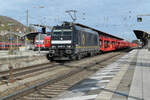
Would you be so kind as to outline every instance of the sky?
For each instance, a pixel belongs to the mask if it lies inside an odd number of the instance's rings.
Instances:
[[[126,40],[131,41],[137,38],[134,36],[133,30],[137,29],[146,31],[150,32],[150,16],[142,16],[143,21],[141,22],[137,22],[137,16],[143,14],[150,14],[150,9],[149,4],[150,6],[150,0],[0,0],[1,1],[0,8],[0,15],[7,16],[15,19],[26,25],[26,12],[28,8],[29,14],[29,24],[39,24],[52,26],[60,24],[64,21],[72,21],[71,17],[66,13],[65,12],[65,11],[70,10],[76,10],[77,19],[76,22],[79,23],[83,24],[107,33],[123,38]],[[43,8],[38,8],[40,7],[45,7]]]

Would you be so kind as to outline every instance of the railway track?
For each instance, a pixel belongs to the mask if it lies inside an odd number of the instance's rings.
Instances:
[[[47,63],[31,66],[21,68],[13,69],[13,79],[15,80],[19,80],[17,79],[21,80],[23,77],[26,78],[24,76],[32,73],[33,74],[34,72],[34,75],[36,71],[37,72],[44,70],[43,71],[51,68],[51,69],[57,66],[58,65],[60,65],[55,63],[55,62],[49,62],[51,63]],[[8,81],[9,77],[9,72],[11,71],[8,70],[6,71],[4,71],[0,72],[0,81],[4,81],[4,80]]]
[[[87,65],[86,64],[77,66],[72,66],[67,64],[63,64],[62,66],[71,67],[73,67],[73,69],[64,74],[61,74],[55,77],[53,77],[47,80],[42,82],[35,85],[30,86],[14,93],[8,95],[1,98],[0,99],[1,100],[46,100],[52,98],[56,96],[67,89],[85,78],[93,73],[95,73],[99,68],[103,68],[104,66],[108,64],[109,60],[111,64],[112,60],[113,62],[113,59],[118,57],[123,53],[116,53],[112,55],[98,61],[98,60],[94,62]],[[77,68],[74,68],[75,67]]]

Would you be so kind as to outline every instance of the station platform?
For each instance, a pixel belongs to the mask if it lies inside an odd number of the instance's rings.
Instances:
[[[40,51],[40,55],[38,51],[27,50],[25,51],[19,51],[18,53],[14,54],[9,54],[9,50],[0,50],[0,61],[2,59],[11,58],[22,57],[33,56],[44,55],[48,53],[48,51]]]
[[[90,76],[86,79],[77,84],[58,96],[57,98],[54,98],[54,100],[150,100],[150,53],[147,49],[134,49],[124,56],[120,58],[120,59],[113,63],[98,71],[94,74]]]
[[[47,51],[41,51],[40,53],[37,51],[28,50],[24,51],[21,51],[16,54],[9,54],[9,51],[7,50],[0,50],[0,72],[9,70],[9,67],[12,66],[13,66],[14,69],[25,67],[36,65],[44,63],[48,63],[49,62],[46,57],[46,54],[49,52]]]

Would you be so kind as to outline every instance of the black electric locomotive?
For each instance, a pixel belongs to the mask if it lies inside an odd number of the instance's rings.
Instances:
[[[95,55],[99,53],[99,44],[98,33],[95,31],[94,31],[86,26],[81,24],[75,23],[65,22],[60,26],[54,26],[52,30],[50,45],[49,52],[48,56],[47,56],[49,60],[66,60],[81,59],[82,57]]]

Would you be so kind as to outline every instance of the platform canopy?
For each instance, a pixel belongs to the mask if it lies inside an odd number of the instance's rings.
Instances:
[[[133,30],[133,31],[135,34],[137,38],[141,40],[142,43],[143,41],[143,45],[147,45],[148,39],[150,39],[150,32],[146,32],[142,30]]]
[[[41,32],[32,32],[34,33],[29,33],[25,35],[29,40],[34,40],[34,39],[36,36],[37,35]]]

